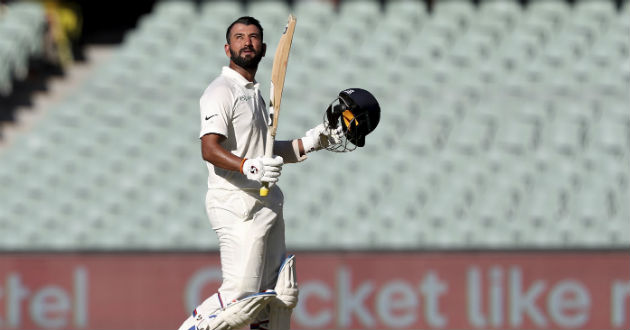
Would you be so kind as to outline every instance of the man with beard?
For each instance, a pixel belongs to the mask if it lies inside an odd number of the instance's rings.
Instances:
[[[307,132],[303,138],[289,141],[275,141],[273,158],[263,157],[269,116],[255,76],[259,62],[265,54],[266,46],[263,42],[263,28],[254,17],[240,17],[229,26],[226,33],[225,53],[230,60],[228,67],[223,67],[221,75],[209,84],[200,99],[201,119],[201,151],[209,172],[205,205],[209,220],[218,237],[223,281],[218,291],[201,303],[179,329],[237,329],[250,324],[252,329],[269,329],[280,330],[289,328],[291,310],[297,303],[297,288],[294,258],[286,256],[284,221],[282,212],[283,194],[276,184],[284,163],[295,163],[306,159],[306,153],[320,149],[338,140],[340,132],[328,130],[321,124]],[[258,193],[262,182],[268,183],[271,189],[266,197],[260,197]]]

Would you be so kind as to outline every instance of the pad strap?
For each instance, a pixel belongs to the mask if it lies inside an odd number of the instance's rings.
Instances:
[[[271,330],[289,330],[290,328],[292,309],[290,308],[281,307],[276,305],[271,307],[270,311],[270,315],[268,329]]]
[[[200,330],[224,330],[239,329],[246,325],[250,324],[258,314],[277,294],[273,291],[267,291],[251,295],[246,297],[229,303],[225,308],[221,308],[211,314],[205,314],[197,313],[196,317],[198,321],[196,326]]]

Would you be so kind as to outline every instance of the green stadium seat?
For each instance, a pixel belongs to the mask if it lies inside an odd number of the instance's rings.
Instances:
[[[616,157],[621,157],[625,154],[628,154],[628,150],[630,150],[630,143],[628,140],[628,135],[629,131],[628,126],[628,122],[622,122],[606,118],[602,118],[596,125],[594,130],[591,134],[591,144],[596,150],[600,150],[615,156]]]
[[[421,33],[425,36],[433,34],[437,37],[441,37],[449,42],[449,44],[453,42],[461,33],[465,31],[465,26],[457,23],[457,22],[454,18],[447,15],[441,15],[437,12],[422,26]]]
[[[268,0],[259,0],[257,1],[249,2],[246,11],[248,15],[256,17],[260,21],[264,28],[265,38],[269,48],[272,44],[274,49],[287,22],[290,9],[287,3],[288,2]]]
[[[595,20],[600,24],[603,25],[607,24],[616,14],[615,4],[614,1],[581,0],[577,0],[574,5],[574,9],[573,11],[576,15],[586,17],[584,18]]]
[[[346,22],[351,22],[356,26],[364,31],[372,29],[379,21],[383,13],[379,1],[350,0],[339,2],[338,9],[338,16],[345,18],[337,21]]]
[[[328,24],[335,20],[336,16],[336,10],[333,2],[327,1],[296,1],[293,5],[293,11],[300,20],[306,19],[318,22],[322,34],[328,29]]]
[[[532,0],[527,3],[526,11],[529,16],[539,16],[543,18],[548,20],[557,27],[562,22],[569,17],[571,12],[569,4],[565,1],[561,0]]]
[[[416,26],[421,26],[428,17],[427,9],[425,3],[413,0],[389,0],[385,2],[385,15],[384,19],[393,23],[397,23],[401,26],[408,26],[409,22]]]
[[[522,9],[518,3],[513,1],[507,0],[482,0],[479,5],[479,13],[482,17],[493,18],[503,21],[506,27],[515,25],[521,16]]]
[[[457,122],[451,129],[451,132],[448,138],[447,147],[453,149],[457,154],[476,155],[482,152],[487,146],[490,129],[491,128],[486,121],[476,118],[472,118],[461,122]]]
[[[213,18],[216,20],[229,24],[244,13],[244,7],[242,6],[243,2],[238,2],[227,0],[201,0],[201,18]],[[227,29],[227,26],[224,27]]]
[[[460,27],[464,27],[470,24],[474,19],[476,13],[476,9],[471,1],[461,0],[447,0],[445,1],[436,1],[433,7],[434,15],[439,17],[443,17],[447,19],[453,19],[455,24]]]
[[[151,16],[155,21],[176,22],[185,25],[189,23],[192,18],[196,15],[197,7],[194,1],[166,0],[160,0],[155,3]]]

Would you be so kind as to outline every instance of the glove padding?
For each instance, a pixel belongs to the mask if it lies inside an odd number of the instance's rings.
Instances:
[[[261,183],[264,182],[273,185],[278,181],[278,177],[280,176],[283,163],[283,158],[277,155],[270,158],[266,157],[262,157],[251,159],[246,159],[243,164],[242,171],[249,180],[253,180]]]
[[[305,133],[305,137],[301,138],[305,152],[311,152],[320,150],[323,148],[327,148],[328,146],[340,143],[343,135],[342,128],[332,129],[328,127],[323,124],[320,124],[315,127],[309,130]]]

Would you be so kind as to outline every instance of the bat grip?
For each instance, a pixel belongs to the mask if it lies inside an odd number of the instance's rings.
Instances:
[[[267,134],[267,136],[265,148],[265,158],[269,158],[273,157],[273,147],[275,139],[275,138],[271,133],[271,127],[269,127]],[[263,197],[267,196],[269,191],[269,183],[267,182],[263,182],[261,187],[259,191],[259,195]]]

